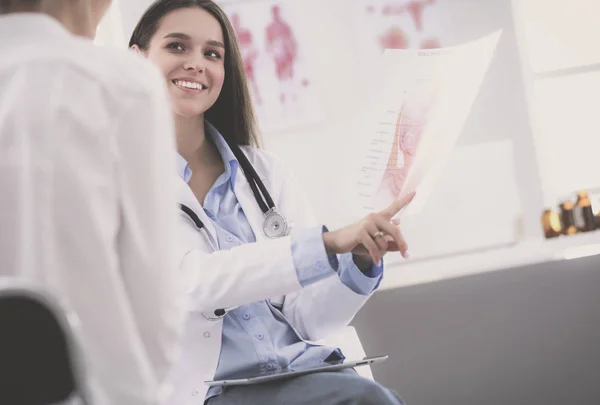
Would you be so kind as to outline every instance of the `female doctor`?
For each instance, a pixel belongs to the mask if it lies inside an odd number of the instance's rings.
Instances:
[[[406,256],[407,247],[392,217],[410,201],[412,195],[345,228],[331,232],[314,221],[302,194],[285,168],[272,154],[258,148],[253,111],[236,37],[228,19],[221,9],[210,0],[157,0],[145,13],[134,30],[129,46],[159,66],[166,79],[174,113],[178,152],[179,198],[181,206],[180,274],[186,289],[189,311],[180,360],[172,370],[170,381],[173,391],[169,404],[175,405],[224,404],[397,404],[401,403],[396,394],[376,383],[361,377],[352,370],[314,374],[261,385],[210,387],[204,381],[270,374],[343,358],[341,350],[311,343],[347,325],[378,285],[382,277],[384,253],[395,250]]]

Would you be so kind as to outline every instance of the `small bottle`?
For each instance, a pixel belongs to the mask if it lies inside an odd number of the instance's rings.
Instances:
[[[559,236],[562,232],[562,226],[560,217],[558,213],[550,209],[546,209],[543,213],[541,219],[542,225],[544,232],[545,238],[553,238]]]
[[[574,203],[571,201],[567,201],[560,205],[561,211],[562,231],[564,235],[572,235],[577,233],[577,229],[575,225],[574,213],[573,208],[574,210]]]
[[[591,201],[589,197],[588,192],[584,191],[579,191],[576,206],[576,208],[578,211],[579,220],[577,224],[578,231],[583,232],[587,232],[592,231],[596,229],[596,220],[593,212],[592,207]]]

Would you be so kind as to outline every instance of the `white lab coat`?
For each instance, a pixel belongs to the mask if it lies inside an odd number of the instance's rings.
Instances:
[[[299,334],[306,340],[316,341],[347,325],[369,297],[354,292],[342,283],[336,273],[332,271],[332,276],[304,288],[299,284],[293,262],[291,251],[291,236],[270,240],[265,237],[263,230],[263,215],[242,172],[239,168],[234,185],[234,191],[256,237],[257,242],[240,246],[228,251],[212,252],[211,247],[186,214],[181,214],[180,241],[180,262],[179,271],[187,286],[189,316],[185,328],[180,360],[173,369],[169,379],[174,394],[167,404],[174,405],[202,405],[208,386],[203,382],[213,379],[217,366],[221,348],[222,320],[208,321],[200,311],[211,312],[216,309],[245,304],[269,298],[275,303],[283,304],[283,313]],[[244,152],[265,184],[279,210],[292,224],[295,229],[317,226],[303,195],[291,175],[271,153],[250,147],[242,147]],[[206,226],[213,237],[217,241],[215,229],[191,190],[184,180],[179,181],[180,202],[192,209]]]
[[[0,201],[0,275],[36,281],[78,315],[88,373],[94,380],[94,405],[155,405],[159,403],[158,392],[178,349],[178,337],[184,313],[177,305],[177,277],[169,270],[177,265],[172,247],[176,232],[177,210],[174,178],[174,130],[162,75],[150,63],[135,55],[94,46],[91,41],[72,36],[55,20],[42,14],[29,13],[0,16]]]

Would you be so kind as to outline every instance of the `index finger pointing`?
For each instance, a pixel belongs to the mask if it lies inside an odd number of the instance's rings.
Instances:
[[[403,208],[411,202],[415,195],[415,192],[411,192],[405,196],[393,202],[386,208],[379,212],[387,218],[390,219],[395,215]]]

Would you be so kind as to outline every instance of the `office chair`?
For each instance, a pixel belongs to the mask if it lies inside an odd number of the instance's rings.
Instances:
[[[41,289],[29,284],[5,278],[0,278],[0,405],[23,405],[90,404],[83,366],[81,352],[73,323],[59,305],[57,301]]]

